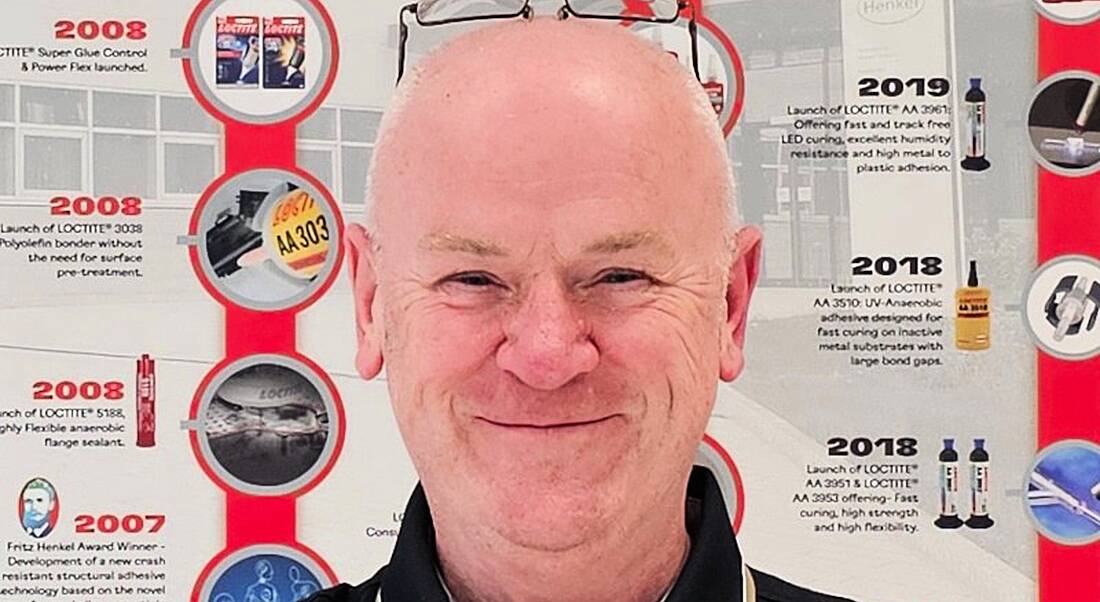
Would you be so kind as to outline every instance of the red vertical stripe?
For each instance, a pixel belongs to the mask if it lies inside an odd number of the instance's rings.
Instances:
[[[271,543],[296,546],[296,507],[294,498],[254,496],[236,492],[227,492],[226,507],[226,543],[229,550],[258,543]],[[296,144],[296,126],[294,122],[260,126],[229,122],[225,125],[226,145],[226,174],[233,174],[257,168],[293,168],[295,164]],[[294,354],[296,345],[295,311],[260,312],[227,305],[225,323],[226,357],[232,359],[257,353]]]
[[[1078,362],[1055,359],[1040,352],[1038,363],[1038,444],[1041,448],[1063,439],[1074,438],[1100,442],[1100,358]],[[1038,259],[1041,263],[1063,254],[1082,254],[1100,258],[1100,173],[1077,179],[1054,174],[1039,168],[1037,219],[1038,237]],[[1064,546],[1039,537],[1039,602],[1067,602],[1100,601],[1100,542],[1085,546]],[[1100,22],[1082,26],[1059,25],[1040,16],[1038,36],[1038,76],[1040,80],[1060,71],[1085,70],[1100,74]]]
[[[295,313],[288,311],[265,313],[233,307],[226,307],[226,358],[236,359],[246,355],[262,353],[292,354],[295,350]]]
[[[227,494],[226,513],[226,541],[227,549],[232,550],[256,544],[279,544],[294,547],[296,543],[296,517],[295,498],[287,497],[255,497],[233,492]]]
[[[295,140],[296,136],[296,122],[284,123],[264,126],[248,125],[229,121],[225,126],[226,148],[226,173],[231,174],[250,169],[268,167],[294,167],[296,158]]]
[[[190,60],[186,58],[182,61],[184,76],[196,100],[209,112],[225,124],[225,173],[218,182],[245,171],[264,168],[296,169],[296,127],[298,122],[318,108],[333,86],[339,63],[339,47],[335,25],[319,0],[305,0],[315,9],[331,38],[331,66],[318,96],[294,118],[281,123],[266,125],[250,125],[231,120],[205,97],[203,91],[197,84]],[[278,544],[295,549],[313,559],[323,570],[329,581],[336,582],[336,577],[319,556],[296,541],[296,497],[308,487],[292,495],[277,497],[254,496],[231,490],[226,491],[226,548],[207,564],[198,578],[191,595],[192,602],[199,602],[199,592],[215,567],[238,549],[258,543]],[[207,281],[198,263],[197,248],[191,247],[190,256],[196,272],[209,292],[225,306],[225,334],[226,358],[218,365],[223,367],[231,361],[253,354],[281,354],[294,356],[319,372],[320,368],[296,354],[296,312],[323,293],[332,282],[335,272],[313,298],[303,301],[297,308],[275,312],[258,312],[233,305]],[[185,27],[182,47],[188,48],[200,16],[215,0],[199,0]],[[343,411],[331,380],[321,371],[321,377],[334,395],[340,426],[334,456],[338,455],[343,441]],[[193,235],[200,215],[198,209],[192,217],[191,230]],[[197,456],[197,435],[193,431],[189,438]],[[203,469],[212,480],[219,479],[204,462]],[[312,176],[299,174],[315,186],[322,187]],[[337,210],[334,216],[340,232],[344,226]],[[318,477],[318,482],[332,467],[332,460]],[[342,257],[342,248],[338,247],[337,265]],[[213,373],[200,386],[207,387]],[[193,413],[199,401],[197,396],[192,406]]]

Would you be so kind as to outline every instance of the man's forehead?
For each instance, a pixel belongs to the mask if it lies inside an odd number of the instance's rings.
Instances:
[[[684,68],[649,42],[614,24],[539,19],[494,25],[458,39],[425,60],[404,84],[387,117],[375,152],[371,195],[376,207],[376,226],[389,221],[382,214],[399,205],[398,221],[423,211],[452,214],[486,211],[549,209],[588,198],[620,200],[617,209],[661,214],[672,210],[693,212],[700,204],[721,205],[727,183],[724,144],[714,122],[692,105],[695,82]],[[713,211],[701,211],[702,219],[714,220]]]
[[[676,137],[676,123],[691,115],[686,103],[687,72],[674,59],[660,52],[648,42],[612,24],[541,18],[490,26],[467,35],[438,50],[421,64],[397,96],[393,128],[400,134],[379,142],[410,153],[434,155],[449,161],[466,161],[490,170],[500,166],[567,162],[579,165],[625,154],[636,160],[662,160],[662,150],[673,150],[680,139],[689,151],[693,132],[683,131]]]

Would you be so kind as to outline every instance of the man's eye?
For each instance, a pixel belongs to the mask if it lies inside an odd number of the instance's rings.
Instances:
[[[651,277],[641,272],[630,270],[617,269],[615,270],[609,270],[599,275],[596,281],[597,284],[625,284],[643,281],[649,283],[653,281]]]
[[[483,272],[463,272],[449,276],[443,280],[443,283],[455,283],[470,287],[483,288],[481,287],[499,286],[500,284],[495,278],[488,274]]]

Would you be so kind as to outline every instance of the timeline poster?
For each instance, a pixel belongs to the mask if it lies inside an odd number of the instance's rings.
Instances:
[[[234,602],[299,600],[339,582],[359,583],[388,562],[416,476],[390,410],[385,379],[362,381],[354,370],[355,330],[343,237],[346,225],[364,222],[373,149],[396,79],[401,2],[341,0],[185,0],[144,4],[114,0],[6,0],[0,32],[0,500],[0,601]],[[1100,47],[1100,0],[691,0],[673,23],[619,22],[689,64],[695,51],[701,83],[727,140],[742,218],[765,234],[759,286],[750,307],[744,374],[720,390],[697,461],[715,471],[746,563],[804,586],[866,602],[1075,602],[1100,599],[1100,126]],[[460,30],[409,23],[408,67]],[[623,14],[646,10],[645,3],[623,0]],[[558,7],[535,2],[537,16]]]

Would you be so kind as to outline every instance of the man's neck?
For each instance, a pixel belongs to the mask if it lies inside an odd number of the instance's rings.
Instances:
[[[450,532],[446,520],[436,520],[436,545],[447,587],[457,602],[625,602],[657,602],[672,586],[682,566],[690,544],[684,524],[683,499],[663,512],[654,512],[640,524],[620,525],[608,530],[603,538],[585,543],[565,551],[546,551],[520,546],[486,528],[473,533]],[[653,516],[666,516],[668,520],[654,521]]]

